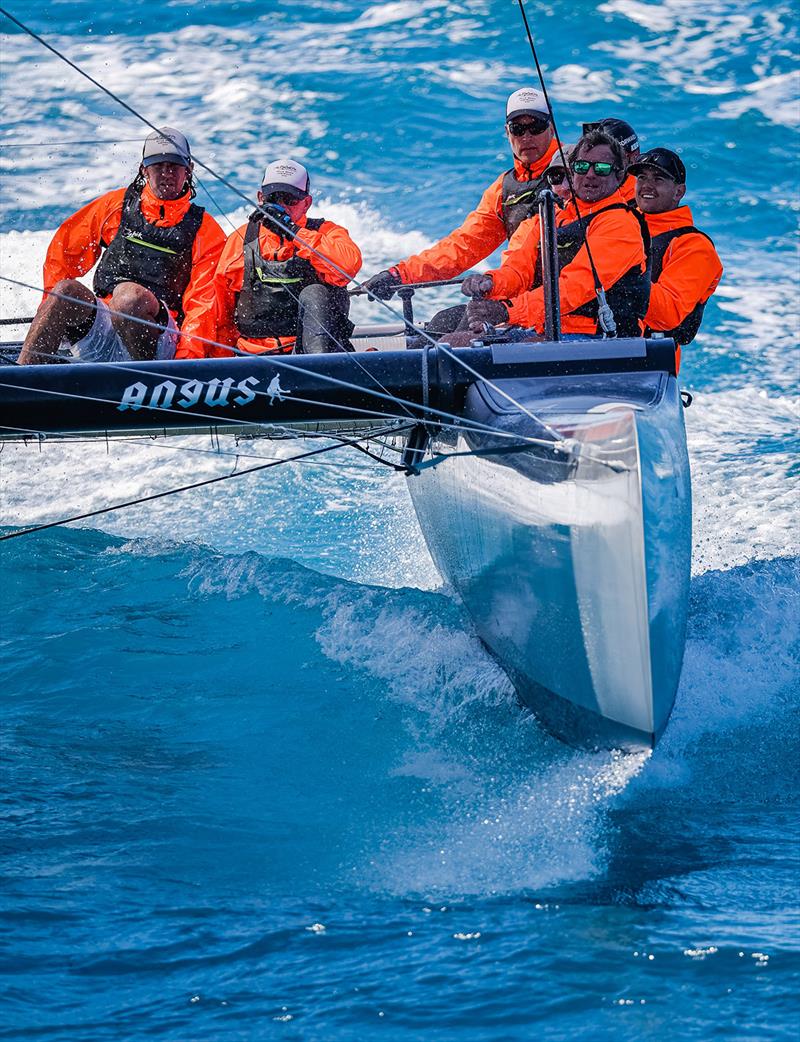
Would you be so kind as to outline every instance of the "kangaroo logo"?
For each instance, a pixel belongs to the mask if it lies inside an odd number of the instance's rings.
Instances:
[[[271,381],[267,388],[266,393],[269,397],[269,404],[273,406],[275,398],[279,401],[283,401],[287,395],[291,395],[291,391],[285,390],[281,387],[280,382],[279,375],[276,375]]]

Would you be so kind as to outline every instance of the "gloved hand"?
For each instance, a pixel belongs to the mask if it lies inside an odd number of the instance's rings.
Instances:
[[[287,233],[292,238],[296,235],[299,230],[299,226],[294,222],[285,208],[277,203],[269,202],[261,205],[262,212],[268,215],[265,223],[269,229],[280,234]]]
[[[490,293],[493,287],[493,281],[490,275],[473,274],[466,277],[461,284],[461,291],[464,295],[475,298],[481,298]]]
[[[509,315],[508,308],[500,301],[490,300],[472,299],[467,306],[466,319],[469,329],[473,332],[485,332],[484,325],[494,326],[508,321]]]
[[[362,288],[368,291],[371,296],[380,300],[388,300],[402,283],[399,273],[396,267],[389,268],[374,275],[364,283]]]

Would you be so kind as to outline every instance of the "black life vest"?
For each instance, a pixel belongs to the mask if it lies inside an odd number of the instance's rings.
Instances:
[[[637,337],[641,335],[639,319],[644,319],[649,303],[651,281],[650,268],[650,234],[643,216],[636,210],[624,203],[614,203],[591,214],[562,225],[556,229],[559,266],[559,272],[573,260],[586,240],[589,223],[601,214],[616,209],[627,210],[639,221],[647,262],[646,271],[641,273],[638,263],[632,267],[611,287],[606,289],[606,300],[613,311],[618,337]],[[596,297],[570,313],[596,319],[598,315],[598,303]],[[541,274],[538,268],[540,282]]]
[[[505,173],[502,184],[501,203],[501,217],[509,240],[522,222],[538,213],[538,202],[537,195],[540,189],[546,185],[543,173],[538,179],[527,181],[521,181],[517,179],[514,168]]]
[[[652,282],[657,282],[662,272],[665,253],[671,242],[675,239],[688,234],[697,234],[703,236],[713,245],[713,240],[703,232],[693,226],[687,226],[660,233],[652,238]],[[692,342],[700,328],[706,302],[698,302],[691,312],[672,330],[656,330],[674,339],[677,344],[683,346]],[[644,335],[650,335],[654,330],[648,327]]]
[[[178,326],[184,319],[182,301],[191,276],[193,243],[203,221],[204,209],[192,203],[181,221],[173,226],[161,227],[149,222],[144,216],[140,208],[141,188],[131,184],[125,192],[119,229],[109,243],[101,242],[103,253],[94,275],[93,288],[96,295],[103,297],[111,294],[119,283],[129,281],[137,283],[148,289],[172,311],[177,313]]]
[[[238,296],[234,314],[235,323],[242,336],[255,339],[292,337],[297,334],[299,314],[299,295],[305,287],[324,282],[310,261],[296,255],[282,261],[263,258],[259,243],[259,232],[263,216],[257,210],[249,218],[243,246],[244,269],[242,289]],[[317,231],[324,223],[324,219],[307,219],[305,227]]]

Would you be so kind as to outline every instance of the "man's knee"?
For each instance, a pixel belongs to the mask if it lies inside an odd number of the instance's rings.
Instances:
[[[143,286],[133,282],[122,282],[115,287],[109,304],[112,314],[112,321],[119,317],[132,316],[145,319],[154,320],[159,313],[160,305],[158,300],[154,294]]]
[[[83,310],[84,305],[94,306],[96,300],[95,295],[85,286],[77,280],[69,279],[64,279],[56,282],[43,302],[43,306],[47,306],[49,310],[54,310],[70,312],[79,308]]]
[[[93,325],[96,315],[97,299],[92,291],[77,280],[63,278],[54,285],[36,313],[41,325],[37,328],[55,330],[72,341],[85,335]]]

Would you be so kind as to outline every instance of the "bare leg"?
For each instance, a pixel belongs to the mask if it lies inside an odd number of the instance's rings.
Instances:
[[[62,280],[53,287],[53,293],[47,296],[39,307],[26,337],[18,360],[20,365],[45,364],[59,361],[57,353],[63,339],[75,343],[89,332],[95,319],[96,297],[87,287],[75,280]]]
[[[156,328],[127,320],[126,316],[153,322],[157,321],[161,308],[160,302],[151,291],[134,282],[122,282],[117,285],[108,304],[111,311],[112,324],[120,339],[134,360],[151,360],[155,357],[158,340],[164,330],[160,327]]]

